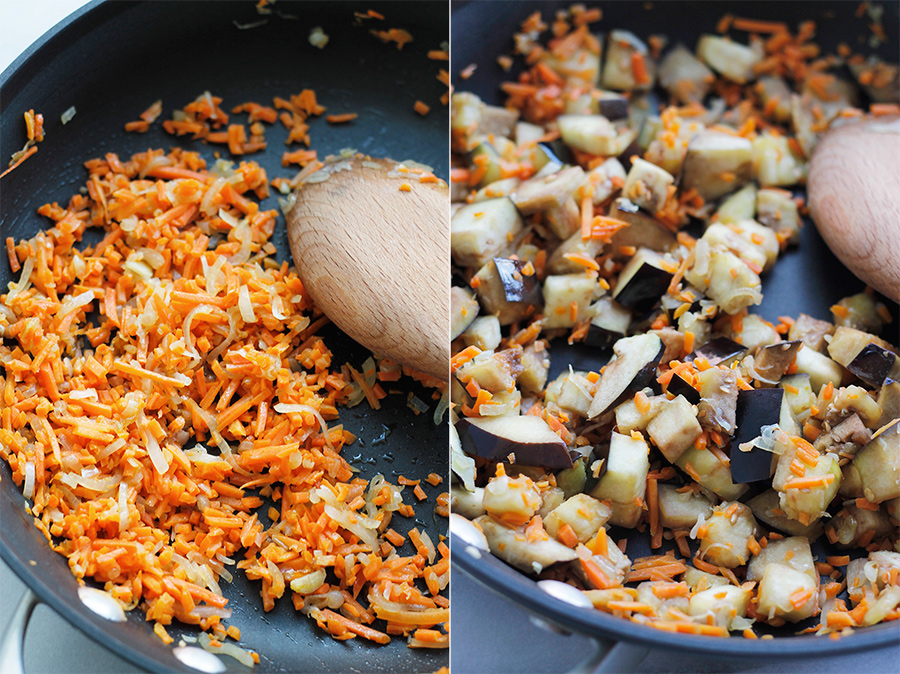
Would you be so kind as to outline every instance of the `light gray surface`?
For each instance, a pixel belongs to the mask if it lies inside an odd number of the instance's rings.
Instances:
[[[529,614],[516,605],[484,589],[455,568],[452,575],[451,666],[452,674],[561,674],[569,671],[589,656],[595,647],[590,639],[579,635],[563,635],[547,631],[528,618]],[[691,655],[671,652],[649,651],[635,671],[639,673],[654,673],[800,674],[897,674],[900,670],[900,645],[878,651],[828,658],[769,662],[710,660]]]
[[[70,674],[128,674],[141,671],[91,640],[44,605],[40,605],[33,614],[25,641],[25,670],[27,674],[65,673]],[[4,70],[13,60],[47,30],[83,4],[85,0],[0,0],[0,71]],[[7,566],[0,561],[0,633],[5,633],[10,618],[24,591],[25,587]]]

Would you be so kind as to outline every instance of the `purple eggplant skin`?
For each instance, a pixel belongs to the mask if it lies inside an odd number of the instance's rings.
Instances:
[[[762,427],[779,423],[784,390],[780,388],[741,390],[738,394],[736,414],[736,429],[731,441],[730,465],[733,481],[737,484],[770,479],[773,453],[755,447],[748,452],[741,451],[739,446],[754,439],[760,435]]]
[[[609,349],[616,341],[624,336],[623,334],[610,331],[603,328],[592,323],[590,324],[584,340],[584,345],[602,349]]]
[[[541,305],[541,290],[536,275],[527,276],[522,273],[522,268],[526,265],[522,261],[499,257],[493,259],[499,277],[502,284],[506,302],[522,302],[537,305]]]
[[[640,312],[648,311],[658,304],[662,296],[666,291],[672,279],[672,274],[645,261],[629,280],[622,289],[617,291],[614,299],[620,304]]]
[[[599,113],[611,121],[626,118],[629,113],[629,101],[624,95],[613,93],[605,93],[598,98]]]
[[[509,454],[514,452],[516,464],[542,467],[552,470],[559,470],[573,467],[572,458],[566,444],[560,439],[556,442],[529,442],[510,438],[485,430],[466,418],[458,420],[456,425],[462,448],[468,454],[499,462],[506,462]]]
[[[883,385],[895,363],[896,356],[891,352],[871,342],[859,352],[847,366],[848,371],[873,388],[878,388]]]
[[[681,395],[693,405],[699,404],[701,397],[700,392],[698,391],[679,375],[675,374],[670,380],[666,390],[669,393],[675,396]]]
[[[744,354],[747,350],[747,348],[731,339],[726,337],[718,337],[708,342],[687,356],[686,359],[692,361],[702,357],[706,359],[709,364],[713,366],[726,363]],[[777,417],[773,423],[777,423]]]

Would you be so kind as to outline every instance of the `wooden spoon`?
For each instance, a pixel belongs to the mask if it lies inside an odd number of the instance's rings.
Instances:
[[[298,189],[296,203],[286,218],[291,250],[301,279],[314,301],[340,329],[373,352],[445,381],[449,375],[449,193],[445,182],[420,182],[418,173],[404,173],[393,160],[377,160],[359,156],[329,162]],[[315,183],[322,175],[328,178]]]
[[[823,238],[834,253],[853,273],[869,285],[895,301],[900,302],[900,117],[882,117],[858,123],[841,126],[827,134],[818,144],[812,158],[808,181],[808,200],[811,214]]]

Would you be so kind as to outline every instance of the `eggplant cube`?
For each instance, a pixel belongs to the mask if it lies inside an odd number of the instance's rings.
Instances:
[[[479,314],[479,305],[473,293],[467,289],[461,287],[453,286],[450,293],[451,305],[451,340],[455,339],[466,330]]]
[[[713,509],[712,515],[707,521],[706,533],[700,541],[700,557],[716,565],[731,568],[746,564],[751,554],[748,544],[748,539],[756,533],[758,526],[749,507],[737,502],[726,502]]]
[[[593,318],[584,341],[587,346],[606,348],[619,339],[624,337],[631,322],[631,311],[621,305],[609,297],[601,297],[592,307]]]
[[[753,66],[762,60],[762,55],[747,46],[719,36],[707,34],[701,36],[697,46],[697,56],[714,70],[731,80],[739,84],[743,84],[755,78]]]
[[[696,413],[692,405],[681,395],[664,404],[661,411],[647,424],[647,431],[651,440],[669,461],[674,463],[688,447],[692,445],[702,433],[702,429],[696,417]]]
[[[675,248],[676,240],[674,234],[653,217],[640,209],[638,205],[625,198],[619,198],[614,201],[609,213],[610,217],[629,223],[629,227],[624,227],[616,232],[610,240],[609,250],[615,255],[619,255],[622,247],[632,246],[636,247],[643,247],[660,252],[665,252]]]
[[[824,352],[826,345],[825,336],[833,334],[835,327],[832,323],[820,320],[805,314],[801,313],[790,328],[788,335],[788,339],[802,341],[805,346],[815,351]]]
[[[690,599],[689,612],[692,617],[699,618],[712,615],[713,624],[724,627],[730,630],[736,618],[745,618],[752,593],[751,590],[731,585],[727,586],[714,587],[693,594]]]
[[[746,220],[752,220],[756,213],[756,199],[757,189],[754,183],[748,183],[737,192],[729,196],[720,203],[713,220],[725,224],[734,224]]]
[[[740,357],[747,351],[746,347],[726,337],[718,337],[708,342],[693,352],[688,358],[693,361],[703,357],[711,366],[724,365],[728,365],[732,362]]]
[[[600,416],[634,393],[642,389],[653,380],[660,357],[663,352],[663,344],[659,337],[651,333],[647,333],[621,339],[614,344],[613,349],[616,358],[608,364],[596,388],[589,412],[589,418]]]
[[[857,472],[861,486],[862,495],[872,503],[880,503],[900,496],[900,432],[896,424],[877,436],[858,452],[852,462],[853,469]]]
[[[672,273],[662,268],[662,257],[656,252],[646,248],[640,248],[622,270],[619,276],[612,296],[620,305],[642,312],[650,310],[657,304],[665,293],[673,277]]]
[[[787,516],[803,523],[813,522],[824,514],[838,492],[842,477],[842,472],[836,454],[819,455],[815,466],[805,465],[805,474],[803,478],[795,478],[790,472],[789,466],[796,453],[788,451],[780,456],[772,486],[780,492],[779,497],[781,508]],[[813,479],[823,477],[823,482],[815,486],[797,488],[796,480]]]
[[[488,351],[496,349],[501,344],[501,326],[497,316],[483,316],[475,319],[462,335],[467,346],[476,346],[483,351]]]
[[[579,230],[557,246],[549,256],[546,269],[549,275],[561,275],[584,272],[585,267],[569,258],[574,255],[589,258],[595,258],[600,252],[603,247],[603,242],[595,239],[583,240]]]
[[[683,452],[675,464],[691,476],[697,475],[697,482],[702,486],[710,490],[722,499],[731,500],[737,499],[746,492],[748,488],[746,484],[737,484],[732,481],[730,469],[712,452],[705,449],[700,450],[693,446]]]
[[[715,131],[705,131],[696,135],[689,144],[682,169],[681,183],[682,189],[695,189],[705,200],[711,201],[735,191],[751,179],[752,171],[752,143],[747,139],[742,137]]]
[[[649,470],[649,448],[643,440],[613,432],[611,436],[609,454],[606,464],[607,468],[606,472],[590,494],[595,498],[601,500],[608,499],[615,503],[626,505],[635,503],[635,499],[644,497],[646,485],[646,477]]]
[[[736,425],[736,419],[738,399],[737,371],[729,368],[713,367],[701,372],[698,377],[700,385],[700,400],[697,416],[701,426],[729,435],[733,435]]]
[[[523,274],[524,262],[517,260],[495,257],[482,267],[473,279],[473,284],[481,304],[487,313],[496,315],[501,325],[508,325],[524,318],[541,304],[540,286],[536,276]]]
[[[717,251],[712,254],[709,267],[709,285],[704,289],[709,298],[713,299],[725,313],[734,314],[750,306],[760,304],[762,300],[761,282],[758,274],[739,257],[728,251]]]
[[[604,88],[621,91],[642,90],[650,89],[655,79],[655,65],[649,55],[647,46],[631,32],[623,30],[612,30],[609,34],[606,44],[607,50],[602,72],[602,83]],[[635,55],[639,55],[645,59],[646,78],[638,80],[635,74],[634,61]]]
[[[790,243],[797,244],[800,240],[800,231],[801,223],[797,205],[793,200],[791,193],[780,189],[759,189],[757,196],[757,218],[759,222],[772,229],[783,237],[788,239]]]
[[[802,158],[795,154],[788,141],[787,136],[775,136],[766,132],[757,136],[753,141],[753,164],[756,174],[756,178],[761,187],[780,186],[790,186],[801,182],[806,176],[806,166]]]
[[[819,576],[812,553],[809,540],[803,536],[794,536],[787,538],[769,541],[767,548],[762,548],[758,554],[753,556],[748,565],[746,579],[750,581],[760,581],[764,575],[765,570],[768,565],[773,563],[784,564],[799,572],[807,574],[814,583],[819,584]]]
[[[714,74],[683,45],[679,44],[667,53],[660,66],[659,77],[660,85],[682,104],[702,101],[714,80]]]
[[[869,344],[875,344],[889,350],[894,350],[888,343],[869,333],[845,326],[837,326],[827,347],[828,353],[835,362],[846,368],[858,354]]]
[[[507,461],[510,454],[514,454],[516,463],[555,469],[571,468],[572,462],[566,444],[541,417],[531,416],[506,415],[492,418],[463,418],[456,425],[463,450],[470,454],[478,456],[494,461]]]
[[[881,387],[897,363],[897,356],[893,353],[874,343],[869,343],[859,352],[847,366],[848,370],[864,382],[874,388]]]
[[[830,382],[836,387],[840,386],[843,375],[843,370],[837,363],[827,356],[804,345],[796,354],[795,361],[798,373],[808,374],[813,393],[818,393],[821,388]]]
[[[521,359],[523,370],[517,377],[516,383],[522,391],[528,394],[536,394],[543,390],[548,377],[550,364],[549,351],[545,348],[538,347],[544,347],[545,343],[541,341],[524,348]]]
[[[664,483],[659,485],[658,497],[660,522],[664,527],[675,530],[690,530],[700,517],[708,518],[712,511],[713,506],[707,498],[691,490],[680,493],[674,485]]]
[[[593,384],[581,374],[572,372],[567,374],[563,380],[555,403],[563,410],[576,413],[584,417],[588,414],[592,400],[592,394]]]
[[[583,273],[549,276],[545,279],[543,287],[544,313],[545,317],[543,325],[544,329],[572,327],[586,316],[595,292],[599,287],[596,280]]]
[[[754,369],[760,377],[769,382],[776,382],[781,379],[784,374],[793,362],[802,343],[798,340],[791,342],[783,342],[763,347],[758,353],[754,362]]]
[[[824,531],[821,520],[817,520],[809,524],[805,525],[785,515],[780,506],[779,494],[772,488],[759,494],[748,501],[756,519],[766,524],[767,527],[780,531],[791,536],[802,536],[812,541],[819,537]]]
[[[578,557],[573,550],[546,535],[536,540],[526,537],[522,530],[508,527],[494,520],[489,515],[484,515],[473,521],[483,532],[488,542],[491,552],[500,559],[526,573],[537,574],[546,568],[555,564],[573,561]]]
[[[585,178],[584,170],[579,166],[570,166],[548,175],[537,175],[522,183],[511,197],[519,211],[524,215],[528,215],[553,208],[562,206],[568,198],[572,196],[584,182]]]
[[[701,393],[683,378],[677,374],[670,379],[665,391],[675,396],[683,396],[687,401],[693,405],[698,405],[701,401]]]
[[[668,197],[668,187],[674,184],[674,177],[666,170],[639,157],[636,156],[628,173],[623,190],[623,196],[651,213],[655,213],[661,210],[665,204]]]
[[[482,388],[492,393],[501,393],[514,389],[516,377],[522,372],[521,356],[522,352],[520,345],[497,353],[483,352],[457,370],[456,376],[464,385],[473,380]]]
[[[507,247],[511,238],[522,230],[522,219],[513,202],[505,197],[462,206],[451,218],[451,252],[456,263],[462,266],[481,267]]]
[[[773,453],[754,446],[748,451],[740,450],[740,445],[748,443],[761,435],[761,427],[779,424],[784,390],[777,388],[739,391],[737,399],[736,430],[732,439],[731,468],[732,479],[738,484],[770,479],[772,472]]]
[[[610,506],[586,494],[575,494],[553,510],[544,519],[544,526],[548,533],[555,538],[558,537],[559,529],[565,524],[570,525],[580,543],[585,543],[596,535],[599,529],[608,522],[611,512]]]
[[[759,584],[757,614],[770,620],[777,618],[791,622],[797,622],[816,614],[818,610],[818,583],[812,580],[809,575],[784,564],[772,563],[767,566]],[[794,606],[792,598],[806,592],[808,598],[799,608]]]
[[[530,478],[524,475],[513,477],[506,475],[500,475],[491,479],[485,488],[482,499],[482,505],[486,511],[496,519],[515,525],[523,525],[528,522],[537,511],[542,502],[541,495],[534,483]]]
[[[815,404],[816,398],[812,393],[809,374],[797,374],[784,377],[780,380],[779,385],[785,392],[785,399],[797,424],[802,424],[809,419],[811,412],[811,406]]]
[[[629,434],[633,431],[643,431],[652,420],[664,407],[668,401],[665,396],[647,396],[648,408],[643,411],[639,410],[633,398],[626,400],[615,408],[616,427],[619,433]],[[644,394],[651,391],[649,389],[645,389]]]
[[[558,126],[562,140],[569,146],[578,150],[594,155],[611,156],[619,154],[618,147],[618,132],[611,122],[605,117],[601,115],[579,114],[581,115],[568,114],[559,116],[557,120]]]

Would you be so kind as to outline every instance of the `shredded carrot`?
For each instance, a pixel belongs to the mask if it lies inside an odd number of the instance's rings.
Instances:
[[[341,114],[332,114],[326,116],[326,121],[332,124],[339,124],[349,122],[357,118],[359,114],[355,113],[345,113]]]

